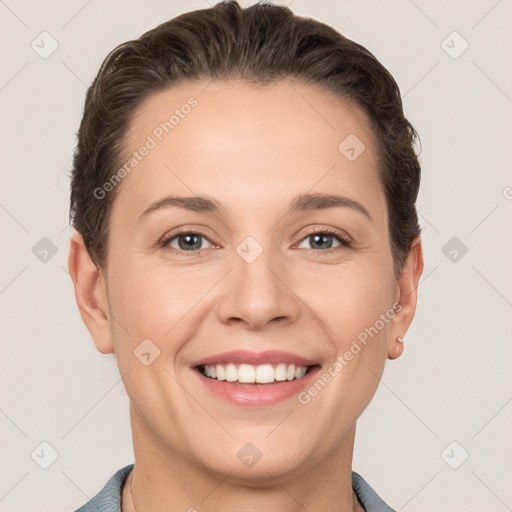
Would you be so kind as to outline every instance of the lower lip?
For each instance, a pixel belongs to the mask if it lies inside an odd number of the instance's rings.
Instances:
[[[224,381],[220,381],[206,377],[198,370],[194,370],[199,377],[202,383],[215,395],[227,400],[235,405],[244,406],[267,406],[275,404],[290,398],[299,394],[304,388],[308,386],[313,378],[320,369],[320,367],[315,366],[302,378],[289,381],[276,382],[269,384],[243,384]]]

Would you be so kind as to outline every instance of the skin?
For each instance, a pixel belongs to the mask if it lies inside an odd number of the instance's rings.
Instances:
[[[121,182],[111,215],[108,263],[101,271],[93,264],[78,233],[71,238],[69,264],[79,311],[100,353],[114,352],[129,398],[136,465],[123,490],[123,512],[134,511],[129,488],[131,483],[136,510],[259,511],[362,511],[352,500],[350,479],[356,422],[376,391],[386,360],[400,357],[403,347],[395,338],[404,336],[414,316],[423,261],[420,238],[416,239],[398,278],[393,272],[385,196],[378,177],[373,135],[365,115],[357,108],[314,86],[280,81],[264,88],[238,81],[209,83],[191,82],[147,97],[134,116],[126,143],[126,157],[141,146],[155,127],[193,96],[199,103]],[[236,406],[209,393],[189,364],[196,359],[236,349],[287,351],[319,362],[322,374],[365,328],[370,326],[396,302],[402,308],[356,356],[305,406],[294,397],[267,407]],[[286,213],[293,197],[307,192],[343,195],[364,205],[372,219],[352,208],[342,207]],[[139,216],[154,201],[171,194],[185,196],[207,195],[222,203],[219,213],[189,211],[174,207],[160,209],[138,221]],[[171,250],[159,247],[158,241],[181,226],[205,236],[200,254],[177,254],[179,238],[169,243]],[[317,248],[309,235],[313,229],[332,228],[353,240],[349,249],[330,237],[331,249]],[[337,148],[349,134],[356,134],[367,149],[352,163]],[[160,356],[147,367],[132,352],[148,337],[161,350]],[[236,247],[251,235],[264,250],[250,265],[236,253]],[[263,457],[249,469],[235,455],[248,441],[257,446]]]

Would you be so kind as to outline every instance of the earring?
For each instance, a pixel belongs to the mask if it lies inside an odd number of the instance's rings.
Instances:
[[[401,337],[397,337],[396,340],[400,343],[404,343],[404,339]]]

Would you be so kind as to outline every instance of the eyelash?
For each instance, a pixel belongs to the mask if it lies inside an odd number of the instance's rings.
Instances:
[[[327,228],[317,227],[303,235],[299,242],[299,243],[311,236],[318,234],[326,234],[332,236],[342,245],[340,246],[323,250],[319,250],[309,249],[317,252],[328,253],[341,248],[352,248],[352,240],[346,236],[343,236],[338,230],[331,228]],[[196,235],[202,237],[211,242],[207,236],[200,232],[191,231],[186,228],[180,228],[172,234],[164,238],[160,243],[160,247],[175,254],[182,255],[201,255],[201,250],[184,251],[169,247],[168,244],[177,237],[184,235]]]

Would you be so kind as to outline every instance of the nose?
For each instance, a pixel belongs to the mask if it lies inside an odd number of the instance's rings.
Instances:
[[[239,324],[250,330],[260,330],[271,325],[285,325],[296,321],[300,313],[301,301],[293,290],[289,275],[282,262],[276,261],[276,258],[271,259],[267,251],[264,251],[257,260],[250,263],[235,255],[234,267],[222,284],[222,290],[217,307],[217,311],[220,321],[226,324]]]

